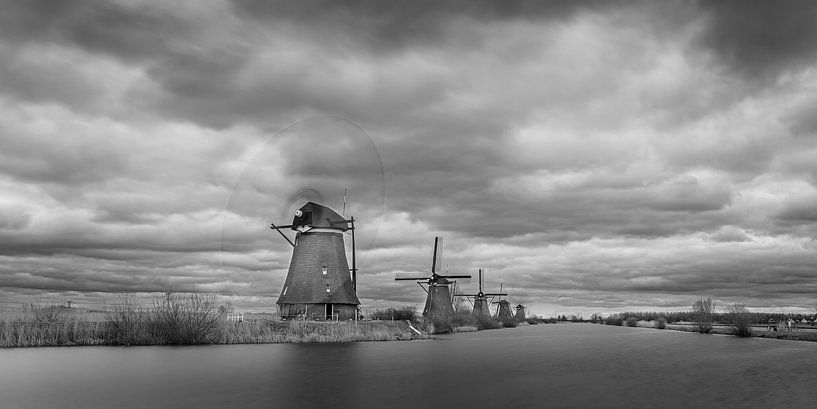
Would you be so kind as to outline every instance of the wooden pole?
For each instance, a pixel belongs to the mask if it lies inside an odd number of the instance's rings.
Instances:
[[[356,296],[356,274],[357,270],[356,265],[356,255],[355,238],[355,234],[354,217],[351,217],[350,222],[351,220],[351,233],[352,255],[352,275],[353,287]]]

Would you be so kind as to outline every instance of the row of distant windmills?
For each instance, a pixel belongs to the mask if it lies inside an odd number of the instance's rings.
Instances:
[[[310,201],[296,211],[292,222],[287,225],[271,224],[271,228],[279,232],[294,249],[285,281],[277,302],[280,317],[287,319],[299,317],[321,320],[348,320],[357,318],[360,302],[356,294],[357,272],[355,253],[355,217],[348,219],[328,207]],[[524,306],[516,306],[516,317],[511,313],[510,302],[501,298],[509,294],[483,292],[483,272],[479,269],[479,291],[474,295],[456,294],[456,279],[470,279],[471,275],[444,275],[438,273],[442,258],[442,239],[436,236],[430,276],[396,277],[397,281],[405,280],[416,281],[426,293],[426,300],[422,316],[454,314],[453,302],[455,296],[463,296],[473,300],[472,314],[490,317],[489,302],[497,306],[494,316],[500,320],[525,318]],[[351,232],[352,258],[352,268],[348,265],[343,237],[346,231]],[[288,238],[280,229],[290,229],[296,232],[294,241]]]
[[[442,263],[442,237],[435,237],[431,271],[430,276],[410,277],[403,276],[394,278],[398,281],[415,281],[426,293],[426,300],[422,315],[426,317],[430,315],[450,315],[454,313],[453,303],[455,297],[465,297],[472,300],[472,314],[476,316],[491,317],[489,303],[497,306],[496,311],[493,316],[501,320],[512,319],[525,319],[525,307],[521,305],[516,306],[517,316],[511,315],[510,304],[507,300],[501,300],[503,296],[508,297],[507,293],[503,293],[500,286],[500,293],[484,293],[483,288],[483,269],[478,269],[479,277],[478,293],[474,294],[456,294],[456,279],[470,279],[472,275],[444,275],[437,272],[439,267]],[[494,301],[497,296],[498,300]]]

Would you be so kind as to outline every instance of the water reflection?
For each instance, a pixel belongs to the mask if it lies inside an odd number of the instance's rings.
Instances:
[[[364,391],[358,379],[359,365],[359,344],[311,344],[287,346],[282,366],[278,369],[287,374],[274,377],[281,383],[274,388],[276,392],[270,398],[285,402],[302,404],[306,407],[345,407],[352,408],[361,407],[359,398]]]

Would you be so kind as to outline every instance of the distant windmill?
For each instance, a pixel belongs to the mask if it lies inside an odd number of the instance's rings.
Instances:
[[[430,315],[452,315],[454,311],[452,303],[453,299],[450,287],[457,282],[451,279],[466,278],[471,278],[471,275],[442,275],[437,273],[437,270],[442,263],[442,237],[435,237],[433,257],[432,261],[431,274],[427,276],[415,276],[409,277],[399,276],[394,279],[397,281],[416,281],[427,294],[426,302],[422,314],[425,318]],[[422,286],[424,282],[428,288]]]
[[[498,296],[507,296],[507,294],[501,293],[483,293],[483,269],[478,270],[479,277],[478,292],[472,295],[460,294],[456,294],[456,296],[464,296],[469,298],[473,298],[473,306],[472,313],[474,316],[481,317],[490,318],[489,303],[488,298],[492,298]]]
[[[343,320],[356,318],[357,308],[360,302],[356,294],[356,273],[354,239],[354,218],[346,219],[330,208],[310,201],[297,210],[290,225],[277,226],[273,223],[270,227],[279,232],[293,247],[293,253],[283,288],[277,302],[281,318],[290,318],[301,316],[322,320],[338,319]],[[348,267],[342,233],[348,230],[352,231],[352,269]],[[287,228],[296,231],[295,241],[291,240],[280,230]]]
[[[510,303],[506,300],[501,299],[502,295],[507,296],[507,294],[503,294],[499,296],[499,300],[492,303],[497,305],[497,309],[494,317],[501,321],[509,320],[513,320],[513,315],[510,309]],[[500,294],[502,287],[502,282],[500,288]]]
[[[520,304],[519,304],[515,307],[516,311],[515,319],[520,322],[526,320],[526,307]]]

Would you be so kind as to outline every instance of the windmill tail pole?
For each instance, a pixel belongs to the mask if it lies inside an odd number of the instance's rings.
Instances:
[[[351,217],[350,222],[351,220],[351,233],[352,255],[352,278],[353,288],[356,295],[356,282],[357,284],[356,275],[357,271],[356,264],[356,255],[355,238],[355,234],[354,217]]]

